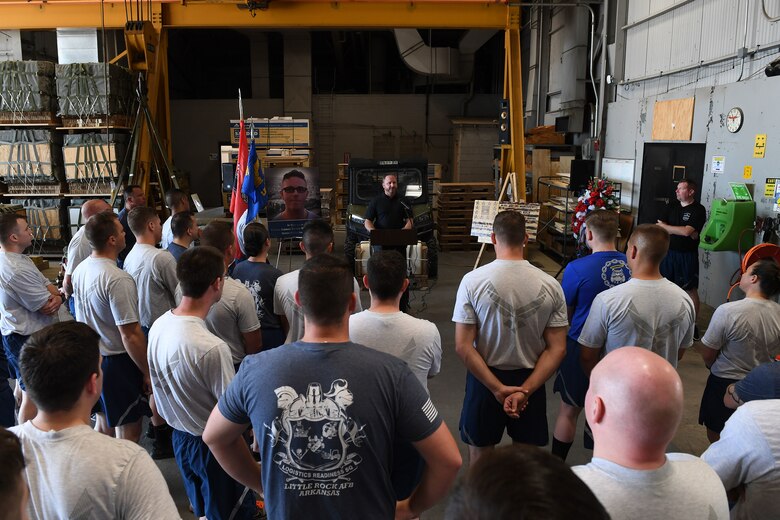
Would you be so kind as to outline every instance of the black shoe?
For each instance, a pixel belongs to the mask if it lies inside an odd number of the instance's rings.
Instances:
[[[151,456],[153,460],[159,460],[173,458],[174,454],[172,444],[172,430],[170,426],[166,425],[161,425],[163,426],[154,427],[155,432],[155,436],[152,447]]]
[[[701,339],[700,333],[697,325],[695,325],[694,328],[693,340],[696,341],[700,341]]]

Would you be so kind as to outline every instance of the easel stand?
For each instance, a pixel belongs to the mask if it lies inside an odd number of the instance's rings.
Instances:
[[[510,202],[517,203],[516,191],[515,187],[517,186],[516,179],[516,172],[509,172],[505,178],[498,196],[497,201],[500,203],[507,195],[511,198]],[[482,242],[479,253],[474,265],[473,269],[476,269],[479,265],[486,246],[486,244]],[[510,182],[512,187],[511,191],[509,190]]]
[[[279,268],[281,252],[284,242],[289,242],[288,257],[288,272],[292,271],[291,270],[292,262],[292,250],[296,243],[300,243],[303,237],[296,237],[292,238],[278,238],[278,244],[277,255],[275,267],[278,269]]]

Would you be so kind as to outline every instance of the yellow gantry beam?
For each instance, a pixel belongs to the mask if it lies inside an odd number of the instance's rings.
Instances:
[[[514,7],[509,9],[505,34],[505,56],[504,97],[509,101],[510,117],[510,138],[511,144],[502,146],[502,155],[501,162],[503,175],[509,172],[516,172],[516,185],[512,187],[518,201],[525,201],[526,194],[525,177],[524,140],[522,99],[522,80],[520,34],[520,8]]]
[[[378,29],[399,28],[506,29],[510,7],[503,3],[462,1],[444,2],[315,2],[277,0],[270,3],[268,9],[255,11],[254,18],[247,9],[239,9],[238,3],[196,3],[183,1],[179,3],[162,3],[161,8],[164,27],[169,28],[248,28],[271,29]],[[125,5],[119,2],[105,2],[101,14],[101,2],[85,0],[10,1],[0,0],[0,29],[47,29],[73,27],[122,28],[126,23]]]
[[[505,31],[505,68],[504,95],[510,104],[511,144],[502,146],[502,174],[512,171],[517,172],[517,185],[513,187],[519,201],[525,198],[525,174],[520,47],[520,8],[507,5],[504,1],[444,0],[419,0],[411,2],[383,1],[349,1],[343,2],[283,0],[271,0],[268,9],[254,11],[255,17],[246,9],[238,9],[242,1],[152,0],[155,26],[163,38],[161,48],[165,47],[165,28],[251,28],[271,30],[286,29],[333,29],[356,30],[406,28],[439,29],[497,29]],[[48,29],[74,27],[89,27],[117,29],[124,28],[127,18],[124,2],[119,0],[0,0],[0,29]],[[167,82],[167,63],[163,61],[162,66],[148,77],[150,89],[150,105],[156,105],[157,96],[165,97],[160,105],[153,107],[159,125],[170,146]],[[139,158],[151,157],[147,137],[145,138]]]

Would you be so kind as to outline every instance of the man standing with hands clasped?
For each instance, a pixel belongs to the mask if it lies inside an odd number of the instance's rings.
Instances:
[[[456,324],[456,351],[468,370],[465,397],[460,422],[461,439],[468,445],[471,464],[501,441],[505,428],[514,442],[545,446],[548,441],[548,433],[544,384],[555,372],[566,354],[566,328],[568,324],[565,298],[560,285],[555,279],[530,264],[524,257],[524,249],[528,239],[523,214],[504,210],[495,217],[491,239],[495,247],[496,260],[465,275],[458,289],[453,319]]]

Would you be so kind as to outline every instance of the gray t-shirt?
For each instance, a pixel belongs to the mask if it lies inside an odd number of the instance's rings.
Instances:
[[[138,294],[135,282],[129,274],[117,267],[116,262],[107,258],[98,258],[90,256],[77,267],[72,278],[77,321],[86,323],[101,335],[100,349],[103,356],[126,353],[118,326],[139,322],[138,313]]]
[[[209,332],[204,321],[199,318],[190,316],[176,316],[169,310],[156,321],[149,332],[148,349],[147,353],[155,401],[160,414],[171,427],[195,436],[201,436],[211,412],[235,374],[232,357],[229,348],[221,339]]]
[[[246,287],[240,282],[229,277],[225,280],[222,297],[219,302],[212,306],[206,319],[206,323],[210,331],[224,341],[230,349],[234,363],[238,364],[247,355],[242,334],[252,332],[261,328],[256,312],[254,299]]]
[[[589,464],[572,468],[575,474],[588,486],[610,515],[613,520],[667,520],[674,519],[697,520],[729,520],[729,512],[726,493],[716,473],[700,459],[691,455],[679,453],[668,453],[666,464],[655,470],[638,470],[625,467],[604,459],[594,457]]]
[[[546,346],[543,334],[546,328],[568,326],[566,303],[561,286],[554,278],[533,266],[526,260],[496,260],[466,274],[463,278],[458,289],[452,322],[477,325],[478,331],[475,347],[488,366],[493,368],[510,370],[523,368],[532,369]]]
[[[27,466],[24,471],[30,488],[29,512],[32,520],[91,520],[114,519],[138,520],[159,519],[180,519],[179,515],[162,474],[145,450],[131,441],[115,439],[95,431],[86,425],[46,432],[39,430],[29,421],[9,429],[20,438]]]
[[[286,317],[290,327],[284,343],[291,343],[300,340],[304,334],[304,316],[302,310],[295,301],[294,296],[298,289],[298,281],[299,269],[278,277],[274,291],[274,301],[273,305],[275,314]],[[360,296],[360,287],[356,279],[354,281],[354,286],[353,290],[356,295],[356,305],[354,313],[363,311]]]
[[[176,259],[166,250],[162,250],[147,244],[136,243],[125,259],[123,269],[132,276],[136,284],[138,291],[139,312],[140,324],[145,327],[149,327],[161,316],[175,306],[175,293],[178,282],[176,274]]]
[[[716,471],[726,489],[732,489],[742,484],[746,485],[745,492],[732,511],[732,518],[740,520],[780,519],[780,455],[780,400],[774,400],[751,401],[739,407],[726,423],[719,440],[711,445],[702,455],[702,459]]]
[[[37,268],[30,258],[22,254],[0,251],[0,330],[4,336],[14,333],[22,335],[29,335],[57,321],[57,317],[45,315],[38,310],[46,304],[51,295],[48,286],[52,284]]]
[[[314,343],[297,342],[247,357],[217,407],[225,418],[237,424],[251,423],[260,445],[262,478],[268,517],[278,519],[331,518],[394,519],[396,500],[390,479],[394,442],[415,442],[430,437],[441,424],[441,418],[427,394],[406,365],[392,356],[352,343]]]
[[[350,316],[349,328],[350,339],[354,342],[394,356],[405,362],[427,392],[427,379],[436,375],[440,371],[442,351],[440,334],[435,324],[426,320],[415,318],[403,312],[381,313],[366,310]]]
[[[746,298],[739,301],[724,303],[715,310],[702,342],[704,346],[721,351],[710,369],[715,376],[731,379],[743,379],[749,371],[761,364],[773,361],[780,352],[780,304],[773,301],[755,298]]]
[[[693,331],[695,316],[692,300],[685,292],[673,283],[665,279],[647,280],[633,278],[627,282],[602,292],[595,297],[588,316],[578,340],[579,344],[589,348],[605,348],[605,354],[625,346],[638,346],[652,351],[663,357],[676,367],[678,360],[678,350],[690,347],[693,342]]]
[[[73,236],[67,248],[67,262],[65,272],[66,275],[71,275],[75,269],[83,260],[91,255],[91,247],[85,235],[85,226],[82,226]]]

